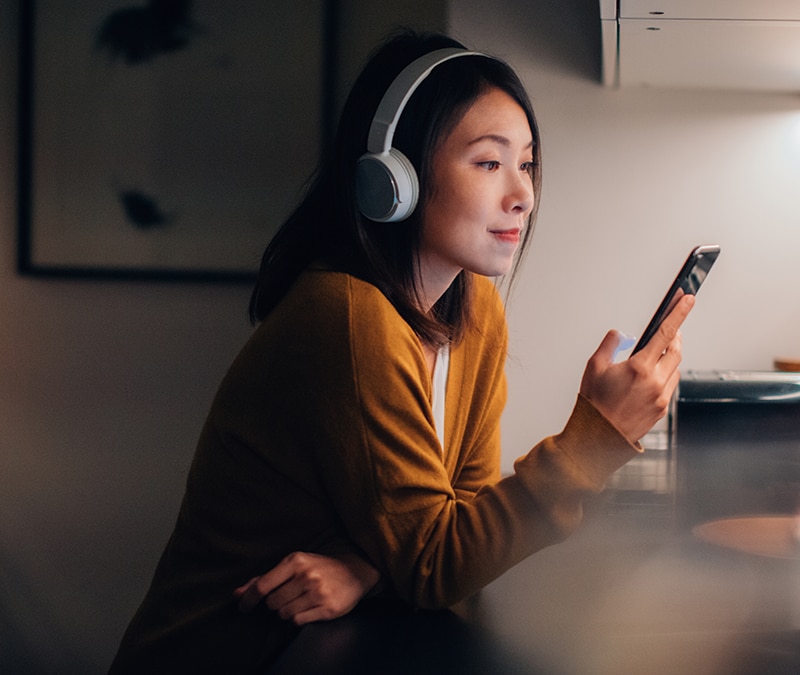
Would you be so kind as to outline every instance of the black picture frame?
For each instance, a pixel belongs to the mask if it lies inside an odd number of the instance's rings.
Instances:
[[[289,211],[330,140],[335,95],[337,0],[261,0],[166,2],[158,15],[159,2],[137,3],[133,0],[28,0],[20,4],[18,154],[18,272],[24,276],[243,282],[253,281],[263,248]]]

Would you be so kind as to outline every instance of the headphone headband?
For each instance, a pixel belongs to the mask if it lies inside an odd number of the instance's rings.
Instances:
[[[391,84],[380,101],[369,130],[367,152],[359,158],[356,169],[356,199],[359,210],[365,217],[378,222],[396,222],[406,219],[413,211],[417,202],[419,191],[418,177],[412,164],[404,154],[391,146],[398,121],[408,101],[421,82],[441,63],[457,57],[483,54],[460,48],[446,48],[433,51],[420,57],[404,68]]]
[[[383,154],[389,152],[398,121],[410,97],[421,83],[425,80],[432,70],[442,63],[457,57],[482,54],[461,48],[444,48],[427,53],[417,59],[403,69],[389,87],[381,100],[370,127],[367,146],[368,152]]]

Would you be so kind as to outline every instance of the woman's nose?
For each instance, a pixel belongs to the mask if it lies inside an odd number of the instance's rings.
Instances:
[[[505,207],[508,212],[529,213],[533,207],[534,201],[534,196],[533,185],[529,174],[519,171],[515,171],[513,177],[510,178],[505,199]]]

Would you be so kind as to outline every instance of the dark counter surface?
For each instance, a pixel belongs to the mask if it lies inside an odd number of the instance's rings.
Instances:
[[[337,621],[307,626],[271,672],[277,675],[284,673],[523,673],[555,675],[617,675],[630,673],[699,675],[800,674],[800,561],[749,555],[704,543],[687,531],[678,531],[669,518],[640,509],[631,512],[597,509],[568,541],[538,553],[516,567],[475,596],[446,612],[417,612],[375,603]]]

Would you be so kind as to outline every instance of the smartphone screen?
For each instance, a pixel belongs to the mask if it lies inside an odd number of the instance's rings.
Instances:
[[[696,294],[717,258],[721,248],[717,245],[705,245],[696,247],[692,250],[638,342],[631,353],[631,356],[641,350],[657,332],[660,325],[684,294]]]

